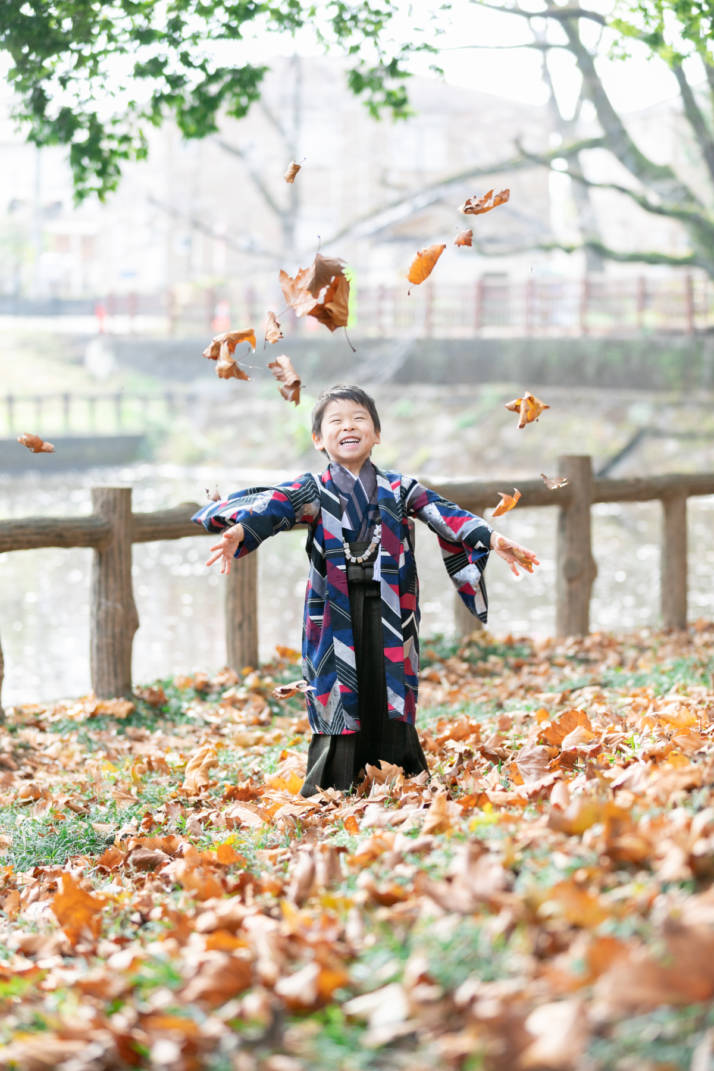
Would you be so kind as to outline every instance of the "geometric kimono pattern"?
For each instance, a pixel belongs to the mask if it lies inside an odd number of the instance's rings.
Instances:
[[[232,494],[224,501],[209,503],[191,518],[213,533],[240,522],[246,534],[236,556],[240,558],[256,549],[266,538],[299,525],[308,527],[306,550],[310,562],[303,619],[302,674],[313,690],[305,692],[309,722],[313,733],[339,735],[359,731],[356,667],[342,531],[342,504],[329,467],[317,477],[310,472],[274,487],[252,488]],[[487,596],[483,573],[489,554],[491,528],[485,521],[421,485],[414,478],[376,468],[377,502],[382,531],[380,551],[374,566],[375,580],[379,580],[389,717],[414,724],[418,689],[419,651],[419,590],[414,553],[413,518],[418,517],[436,534],[448,575],[468,609],[484,623],[487,618]]]

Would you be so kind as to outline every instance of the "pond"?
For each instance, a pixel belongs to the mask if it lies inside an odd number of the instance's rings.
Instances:
[[[9,705],[86,694],[89,690],[89,597],[92,550],[51,548],[0,554],[0,631],[5,658],[4,704]],[[197,537],[134,545],[132,573],[140,626],[134,641],[133,676],[138,685],[177,673],[212,672],[224,665],[223,576],[205,566],[211,539],[197,528]],[[105,468],[52,475],[4,476],[0,487],[0,517],[77,516],[91,512],[92,486],[127,486],[133,488],[133,508],[138,511],[158,510],[188,501],[206,502],[206,488],[219,487],[224,494],[253,482],[261,475],[208,465],[187,466],[142,463],[116,469]],[[591,606],[591,628],[599,630],[617,630],[659,624],[659,546],[660,506],[656,503],[596,506],[593,511],[593,547],[599,570]],[[554,633],[554,560],[556,510],[521,508],[495,522],[501,532],[538,551],[542,565],[532,574],[515,579],[504,562],[494,556],[487,569],[491,632],[497,636],[527,634],[542,637]],[[301,614],[307,568],[303,533],[294,532],[269,541],[259,551],[260,657],[269,659],[276,644],[299,648]],[[417,526],[417,553],[422,595],[422,637],[453,632],[454,591],[446,576],[435,537],[422,524]],[[689,500],[690,561],[689,617],[711,616],[713,607],[714,547],[711,540],[714,497]],[[263,483],[276,479],[278,474],[262,473]]]

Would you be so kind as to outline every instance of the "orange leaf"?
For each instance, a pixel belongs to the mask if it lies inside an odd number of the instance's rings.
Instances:
[[[208,744],[200,748],[193,754],[186,767],[184,777],[183,789],[185,793],[190,795],[197,794],[203,788],[210,783],[211,779],[208,772],[218,761],[216,749],[212,745]]]
[[[326,292],[321,302],[317,303],[308,313],[333,332],[338,328],[347,325],[349,316],[349,299],[350,283],[346,276],[340,275],[335,277]]]
[[[276,342],[284,337],[280,324],[277,320],[275,313],[268,311],[266,315],[265,337],[265,341],[272,344]]]
[[[276,380],[278,380],[280,393],[287,401],[292,401],[295,405],[299,404],[300,396],[301,380],[287,355],[281,355],[268,364]]]
[[[566,486],[569,482],[567,477],[549,477],[542,472],[540,475],[547,488],[551,490],[555,490]]]
[[[225,332],[214,337],[202,353],[204,357],[215,360],[221,356],[224,350],[232,356],[237,345],[244,341],[248,341],[252,349],[256,350],[256,339],[254,329],[248,329],[246,330],[231,332]]]
[[[348,319],[349,282],[343,271],[343,262],[335,258],[326,258],[318,254],[310,268],[301,268],[293,279],[282,269],[279,274],[280,284],[287,303],[295,312],[297,316],[311,315],[326,326],[332,331],[341,326],[346,326]],[[324,289],[324,295],[318,298]]]
[[[293,663],[298,663],[301,659],[301,652],[288,646],[277,644],[275,647],[275,651],[279,658],[284,659]]]
[[[544,403],[538,399],[529,392],[524,392],[523,396],[515,399],[505,404],[505,407],[510,410],[519,413],[519,419],[518,428],[523,428],[525,424],[537,420],[539,416],[545,409],[550,408],[549,404]]]
[[[446,247],[445,243],[440,244],[435,244],[417,252],[407,274],[408,281],[416,285],[421,284],[431,273],[436,263]]]
[[[227,344],[224,342],[221,346],[216,368],[217,375],[221,378],[227,379],[232,377],[247,381],[251,378],[240,367],[233,356]]]
[[[55,448],[52,443],[42,440],[40,436],[32,433],[26,433],[17,437],[17,441],[35,453],[44,452],[54,452]]]
[[[338,258],[327,258],[318,253],[315,258],[303,285],[314,297],[318,298],[321,291],[337,277],[343,275],[344,261]]]
[[[283,176],[286,183],[293,184],[296,176],[301,169],[301,165],[293,161],[288,166]]]
[[[501,501],[498,505],[492,512],[493,517],[499,516],[513,509],[517,504],[521,496],[520,491],[514,487],[514,492],[513,496],[504,493],[498,492]]]
[[[69,873],[63,873],[60,877],[60,889],[51,900],[51,908],[62,928],[74,947],[80,938],[88,933],[95,937],[101,933],[101,915],[105,901],[93,895],[80,886]]]
[[[473,230],[469,228],[459,233],[454,240],[454,245],[460,247],[465,246],[472,247]]]
[[[505,189],[494,195],[494,190],[492,189],[481,197],[473,196],[466,200],[459,210],[465,214],[483,214],[508,201],[510,196],[510,189]]]

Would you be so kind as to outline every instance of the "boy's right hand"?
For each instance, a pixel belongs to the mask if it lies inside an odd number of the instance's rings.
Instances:
[[[230,573],[231,567],[235,554],[244,538],[243,526],[239,523],[223,531],[221,535],[221,542],[211,547],[210,550],[215,552],[206,562],[206,566],[210,566],[217,561],[221,560],[220,573],[225,574]]]

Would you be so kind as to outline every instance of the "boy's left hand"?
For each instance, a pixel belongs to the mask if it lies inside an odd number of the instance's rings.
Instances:
[[[540,564],[534,552],[525,548],[497,532],[493,532],[491,538],[491,549],[510,565],[512,571],[517,577],[519,573],[517,566],[519,565],[526,571],[532,574],[534,566]]]

